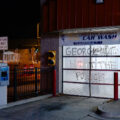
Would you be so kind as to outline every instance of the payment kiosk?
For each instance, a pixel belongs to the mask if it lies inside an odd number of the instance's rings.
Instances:
[[[0,106],[8,104],[7,103],[7,87],[9,84],[9,66],[5,63],[0,63]]]

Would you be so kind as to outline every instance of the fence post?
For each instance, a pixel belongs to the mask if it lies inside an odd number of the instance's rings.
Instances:
[[[55,98],[56,94],[56,67],[54,65],[53,70],[53,95]]]
[[[14,70],[14,98],[13,98],[15,102],[17,99],[17,69],[15,65]]]
[[[114,100],[118,100],[118,72],[115,72],[114,75]]]
[[[35,91],[36,95],[38,95],[38,91],[37,84],[38,84],[37,77],[37,67],[35,67]]]

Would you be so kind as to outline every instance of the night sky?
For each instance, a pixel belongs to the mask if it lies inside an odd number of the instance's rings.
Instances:
[[[40,22],[40,0],[1,0],[0,3],[0,36],[7,36],[11,38],[22,38],[27,37],[27,38],[31,37],[35,37],[36,35],[36,26],[37,22]]]

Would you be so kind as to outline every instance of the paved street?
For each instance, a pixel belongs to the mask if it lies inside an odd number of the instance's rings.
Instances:
[[[0,120],[100,120],[96,118],[97,117],[93,115],[96,110],[97,106],[102,104],[109,100],[107,99],[90,98],[84,97],[66,96],[61,96],[53,98],[53,97],[43,100],[35,102],[22,105],[5,109],[0,110]]]

